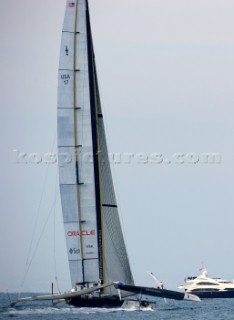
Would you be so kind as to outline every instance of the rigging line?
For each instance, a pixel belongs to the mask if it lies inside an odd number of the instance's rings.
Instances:
[[[53,223],[53,233],[54,237],[53,242],[54,262],[54,268],[56,284],[58,292],[61,293],[60,289],[59,288],[58,280],[57,269],[56,249],[56,225],[55,221],[57,205],[57,201],[56,200],[53,212],[53,218],[54,216]],[[55,185],[55,195],[56,193],[56,189],[59,193],[57,186],[58,186],[58,169],[57,171]]]
[[[43,198],[45,192],[45,188],[48,176],[49,166],[50,168],[50,164],[48,161],[45,174],[42,186],[42,190],[41,195],[39,202],[39,204],[37,210],[36,217],[33,228],[32,233],[32,234],[26,260],[25,267],[25,272],[23,278],[22,283],[20,287],[20,292],[17,294],[20,295],[21,290],[27,274],[29,268],[26,266],[28,266],[31,254],[32,248],[34,241],[35,238],[34,237],[36,230],[37,225],[40,214],[41,207]],[[51,148],[50,147],[51,153],[54,149],[56,137],[56,134],[55,132],[54,136]]]
[[[43,198],[45,192],[45,188],[48,176],[48,174],[50,163],[48,163],[47,166],[46,170],[42,187],[41,197],[40,198],[35,221],[32,233],[30,244],[27,256],[26,265],[27,266],[31,253],[34,240],[34,237],[38,221],[41,207]],[[56,133],[54,136],[52,145],[51,150],[53,151],[55,143],[56,135]]]
[[[57,199],[59,192],[58,190],[57,193],[55,197],[51,207],[49,211],[49,213],[42,229],[42,230],[41,234],[38,240],[33,254],[31,258],[27,268],[26,271],[25,275],[24,275],[22,283],[20,288],[22,288],[26,279],[26,277],[29,271],[31,265],[33,261],[39,246],[41,240],[43,235],[44,235],[45,230],[50,217],[53,211],[53,209],[57,200]]]
[[[6,293],[9,300],[10,304],[12,303],[11,298],[9,294],[8,288],[7,290],[6,288]]]

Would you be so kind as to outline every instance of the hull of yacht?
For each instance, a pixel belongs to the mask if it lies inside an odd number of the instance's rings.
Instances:
[[[214,290],[206,291],[200,291],[196,290],[187,292],[188,293],[194,294],[198,296],[201,299],[210,299],[227,298],[234,298],[234,288],[231,290],[226,290],[228,291],[222,290],[224,291],[212,291]]]
[[[212,278],[208,277],[208,273],[206,269],[203,268],[202,274],[197,277],[187,277],[185,280],[185,285],[179,286],[179,288],[185,290],[185,292],[190,293],[197,295],[200,299],[206,299],[229,298],[234,298],[234,282],[220,278]]]
[[[118,297],[112,296],[107,296],[103,297],[90,297],[92,298],[86,297],[75,297],[68,300],[67,301],[68,304],[73,306],[83,308],[81,307],[92,308],[119,308],[123,305],[123,301],[121,301]]]

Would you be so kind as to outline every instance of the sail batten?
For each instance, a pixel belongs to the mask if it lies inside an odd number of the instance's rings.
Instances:
[[[87,0],[78,0],[71,2],[67,0],[62,36],[58,77],[58,132],[59,176],[60,190],[67,250],[72,286],[88,286],[121,279],[129,283],[133,283],[132,277],[120,224],[111,173],[106,142],[103,118],[101,107],[90,23],[89,9]]]

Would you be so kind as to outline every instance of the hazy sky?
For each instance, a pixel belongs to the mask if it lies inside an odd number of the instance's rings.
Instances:
[[[122,153],[162,154],[164,158],[173,159],[172,164],[140,163],[136,155],[130,163],[113,164],[113,168],[117,194],[131,266],[136,282],[148,285],[153,284],[145,272],[152,271],[169,287],[174,288],[182,282],[185,276],[197,274],[202,260],[212,276],[234,277],[233,233],[234,189],[234,117],[234,35],[234,1],[229,0],[90,0],[91,18],[100,86],[110,152]],[[0,80],[0,103],[1,108],[0,127],[1,146],[0,187],[1,200],[0,231],[0,292],[8,289],[12,291],[26,290],[49,291],[56,274],[61,290],[70,289],[69,271],[67,265],[59,195],[57,193],[57,164],[48,166],[44,163],[33,164],[29,155],[33,152],[43,156],[47,152],[56,151],[56,120],[57,74],[61,33],[65,4],[65,0],[36,1],[22,0],[0,0],[0,66],[2,73]],[[218,153],[222,163],[210,164],[202,163],[202,153]],[[15,163],[19,152],[27,153],[28,163]],[[185,164],[174,163],[173,154],[185,154]],[[29,265],[33,255],[31,265],[24,282],[26,261]],[[40,242],[38,240],[48,217],[48,221]],[[191,155],[199,160],[191,164]],[[28,257],[32,235],[34,240]],[[50,211],[56,198],[56,206]]]

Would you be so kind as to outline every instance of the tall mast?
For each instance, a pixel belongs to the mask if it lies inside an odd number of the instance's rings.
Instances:
[[[80,189],[81,183],[79,180],[79,160],[78,156],[79,152],[78,148],[79,148],[78,140],[77,125],[77,115],[76,117],[77,104],[76,91],[75,89],[77,85],[77,81],[76,72],[79,72],[79,69],[77,67],[77,29],[78,9],[78,5],[76,5],[75,8],[75,14],[74,35],[74,67],[73,65],[74,71],[74,88],[73,92],[74,98],[74,133],[75,151],[76,183],[77,195],[78,213],[77,211],[78,217],[78,222],[79,220],[78,228],[80,236],[80,254],[81,258],[82,270],[81,269],[83,281],[80,282],[82,283],[86,282],[85,281],[84,268],[84,262],[83,245],[82,224],[81,206],[80,195]]]
[[[101,152],[98,140],[98,133],[97,124],[98,120],[97,101],[97,96],[95,78],[95,59],[93,47],[92,35],[91,30],[89,9],[88,0],[86,0],[87,8],[87,34],[88,54],[89,76],[90,99],[91,117],[92,128],[93,146],[93,154],[94,166],[95,182],[97,219],[98,244],[99,252],[99,271],[100,279],[104,282],[104,260],[103,239],[102,206],[101,192],[100,173],[100,152]]]

